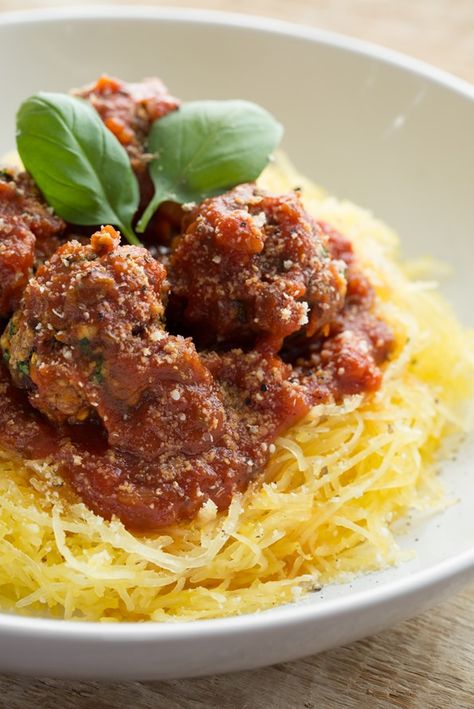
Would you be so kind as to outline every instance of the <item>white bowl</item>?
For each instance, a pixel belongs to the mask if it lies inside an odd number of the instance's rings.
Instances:
[[[186,99],[207,98],[248,98],[267,106],[286,127],[285,148],[299,168],[338,195],[368,207],[400,232],[406,254],[431,254],[453,263],[456,273],[445,291],[467,324],[474,324],[473,246],[474,202],[474,88],[458,79],[390,51],[331,34],[269,20],[208,12],[120,7],[5,15],[0,20],[0,50],[2,110],[0,120],[0,155],[14,146],[14,116],[21,99],[39,90],[64,90],[90,81],[103,71],[131,80],[154,74],[162,76],[174,93]],[[82,678],[154,679],[197,675],[250,668],[295,658],[346,643],[391,625],[452,594],[474,576],[474,498],[471,479],[474,444],[467,441],[456,461],[447,461],[442,470],[448,490],[460,498],[458,504],[418,525],[401,539],[404,546],[417,549],[416,559],[389,571],[363,576],[350,585],[334,586],[294,604],[253,615],[192,623],[104,625],[0,615],[0,670]]]

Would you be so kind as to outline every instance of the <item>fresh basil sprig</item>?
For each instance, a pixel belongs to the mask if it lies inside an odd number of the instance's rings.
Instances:
[[[17,146],[23,164],[57,214],[73,224],[90,225],[109,223],[118,227],[131,244],[140,244],[131,224],[139,204],[139,188],[126,151],[113,134],[107,129],[94,109],[82,99],[59,93],[40,93],[24,101],[17,114]],[[169,114],[152,125],[147,149],[155,156],[150,162],[150,172],[156,192],[135,229],[142,233],[159,205],[168,200],[180,203],[192,202],[221,193],[238,184],[255,180],[264,168],[283,133],[282,126],[262,107],[248,101],[201,101],[184,104],[180,110]]]
[[[21,106],[17,115],[17,147],[24,166],[34,179],[47,201],[57,214],[73,224],[90,225],[109,223],[115,225],[132,244],[140,244],[132,228],[132,221],[139,204],[139,188],[126,151],[116,138],[104,125],[96,111],[82,99],[59,93],[40,93],[27,99]]]
[[[219,194],[240,183],[253,181],[259,176],[282,137],[283,128],[265,109],[253,103],[239,100],[227,101],[198,101],[184,104],[179,111],[171,113],[154,123],[149,134],[148,151],[155,156],[150,165],[150,172],[155,188],[155,194],[135,229],[142,234],[159,205],[168,200],[180,203],[199,201],[206,197]]]

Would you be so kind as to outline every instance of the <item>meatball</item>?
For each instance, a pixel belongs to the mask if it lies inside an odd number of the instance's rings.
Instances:
[[[107,432],[110,445],[149,459],[167,453],[183,452],[191,455],[206,450],[220,435],[225,416],[217,387],[190,340],[169,335],[163,328],[164,307],[168,288],[165,268],[142,247],[119,246],[120,235],[109,225],[92,236],[90,246],[73,241],[64,244],[38,271],[26,288],[19,310],[15,313],[2,338],[2,347],[15,385],[28,390],[31,404],[57,423],[81,423],[88,419],[101,421]]]
[[[65,228],[64,222],[52,214],[28,175],[24,173],[15,176],[14,172],[4,171],[0,173],[0,318],[8,316],[17,306],[33,270],[33,266],[55,251],[59,243],[59,236]]]
[[[198,339],[204,332],[210,345],[219,342],[239,343],[256,341],[270,350],[278,351],[284,338],[304,328],[309,335],[324,327],[343,305],[345,292],[344,264],[331,258],[326,247],[327,238],[305,210],[297,193],[279,196],[265,193],[251,184],[241,185],[218,197],[207,199],[190,214],[188,230],[177,240],[170,262],[170,277],[172,281],[174,317],[185,324]]]
[[[129,154],[134,168],[139,170],[141,165],[144,161],[144,144],[152,123],[163,116],[179,107],[179,101],[168,93],[167,88],[159,78],[148,78],[139,83],[127,83],[120,80],[103,75],[94,83],[75,92],[79,96],[88,100],[101,117],[104,123],[114,134],[126,149]]]

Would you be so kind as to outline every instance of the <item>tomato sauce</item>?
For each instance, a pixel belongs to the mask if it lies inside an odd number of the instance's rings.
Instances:
[[[6,365],[0,365],[0,446],[26,459],[47,459],[52,462],[84,502],[97,513],[109,519],[115,514],[131,529],[150,530],[194,517],[206,500],[211,499],[221,511],[228,507],[235,492],[244,490],[264,469],[277,436],[304,416],[315,403],[341,400],[345,395],[375,391],[381,383],[380,365],[388,356],[393,343],[392,333],[386,325],[373,314],[373,289],[356,267],[350,243],[335,232],[329,232],[332,253],[344,259],[348,267],[348,295],[344,309],[331,324],[325,336],[302,337],[286,344],[281,356],[261,350],[217,352],[209,351],[201,353],[202,360],[218,383],[226,414],[224,429],[216,444],[195,455],[167,451],[152,461],[110,446],[104,428],[99,422],[74,425],[52,422],[32,407],[25,392],[13,386]]]

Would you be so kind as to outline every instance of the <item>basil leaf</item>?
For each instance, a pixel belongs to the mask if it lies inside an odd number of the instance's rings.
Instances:
[[[253,181],[259,176],[282,137],[283,128],[265,109],[251,102],[236,100],[232,101],[200,101],[184,104],[180,110],[169,114],[154,123],[149,136],[148,151],[157,156],[150,162],[150,172],[155,188],[155,194],[137,226],[137,232],[143,232],[156,209],[163,202],[169,200],[181,203],[200,201],[204,198],[221,193],[240,183]]]
[[[32,176],[47,201],[57,214],[73,224],[84,225],[112,224],[118,227],[130,243],[140,244],[132,229],[132,220],[139,204],[139,188],[126,151],[116,138],[104,125],[96,111],[82,99],[59,93],[40,93],[27,99],[21,106],[17,115],[17,147],[24,166]]]

